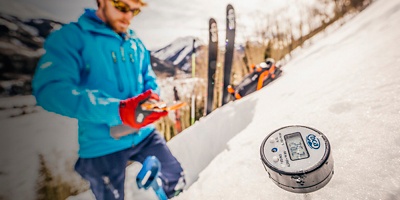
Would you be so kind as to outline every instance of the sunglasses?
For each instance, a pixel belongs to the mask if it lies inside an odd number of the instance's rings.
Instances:
[[[140,8],[136,8],[132,9],[125,3],[121,1],[117,0],[111,0],[112,3],[115,8],[124,13],[132,12],[133,16],[134,16],[138,15],[141,11]]]

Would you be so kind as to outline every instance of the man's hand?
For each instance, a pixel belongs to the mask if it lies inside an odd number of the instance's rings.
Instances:
[[[147,91],[135,97],[120,101],[119,111],[121,119],[124,125],[128,125],[134,128],[139,129],[143,127],[152,123],[162,117],[169,113],[165,111],[161,112],[157,112],[149,110],[142,110],[141,104],[149,100],[159,100],[159,96],[155,93],[154,94],[151,90],[147,90]]]

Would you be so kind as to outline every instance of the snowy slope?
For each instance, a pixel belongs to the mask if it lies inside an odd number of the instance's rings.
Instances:
[[[172,140],[169,144],[188,172],[190,182],[197,179],[197,172],[201,171],[198,180],[186,191],[176,199],[302,199],[400,199],[400,136],[398,132],[400,125],[400,30],[398,24],[400,17],[400,0],[390,0],[376,2],[335,32],[328,34],[317,43],[305,49],[284,67],[285,74],[280,79],[258,92],[245,98],[217,110],[193,128]],[[271,132],[280,127],[294,124],[308,125],[320,130],[330,139],[335,163],[335,173],[330,183],[324,188],[316,192],[305,195],[289,193],[277,187],[269,178],[260,161],[259,148],[263,139]],[[224,135],[234,134],[233,132],[240,133],[227,143],[225,150],[221,153],[202,171],[198,168],[198,164],[205,166],[203,157],[211,158],[213,153],[208,150],[217,148],[218,140]],[[202,148],[197,153],[190,152],[195,145]],[[245,123],[245,129],[235,129],[240,123]],[[236,120],[228,117],[226,113],[239,116]],[[209,142],[204,142],[199,138],[207,138]],[[190,143],[185,141],[186,137],[191,139]],[[201,159],[197,157],[186,154],[199,155]],[[204,123],[215,122],[208,125]]]
[[[187,72],[191,70],[190,59],[190,58],[193,48],[193,40],[195,40],[195,45],[194,47],[197,48],[202,45],[205,45],[197,38],[189,36],[188,36],[186,37],[182,37],[175,40],[170,44],[160,49],[151,52],[151,55],[159,59],[170,63],[182,70]]]
[[[62,176],[64,181],[74,183],[79,183],[79,175],[73,173],[73,165],[77,157],[78,144],[77,143],[77,124],[76,120],[66,118],[52,113],[48,113],[39,108],[39,112],[12,118],[0,119],[1,131],[0,150],[0,199],[35,199],[36,182],[38,177],[39,164],[38,153],[43,155],[54,176]],[[2,107],[7,103],[0,101]],[[30,98],[23,100],[31,102]],[[7,100],[15,99],[14,97]]]

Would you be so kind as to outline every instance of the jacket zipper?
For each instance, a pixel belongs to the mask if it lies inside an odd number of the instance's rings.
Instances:
[[[129,54],[130,60],[133,64],[134,63],[134,59],[132,53]]]
[[[134,64],[134,59],[132,53],[129,54],[129,55],[131,63],[132,63],[132,68],[133,74],[137,81],[138,81],[138,74],[136,68],[136,66]],[[139,90],[138,89],[137,86],[138,88],[138,84],[135,84],[134,87],[135,87],[135,91]]]
[[[115,68],[115,71],[116,77],[118,84],[118,88],[120,92],[123,92],[123,84],[121,79],[121,75],[119,67],[117,63],[117,59],[116,55],[114,51],[112,51],[112,55],[113,61],[115,65],[114,64]]]
[[[123,46],[120,47],[120,49],[122,58],[123,59],[121,60],[125,62],[125,54]]]

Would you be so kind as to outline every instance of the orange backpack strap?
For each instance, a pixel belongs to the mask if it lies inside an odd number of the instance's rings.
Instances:
[[[271,78],[273,78],[274,80],[275,76],[275,73],[276,67],[274,63],[269,70],[270,74],[271,74]]]
[[[263,87],[264,77],[267,77],[269,75],[269,71],[267,71],[269,70],[265,71],[262,73],[260,75],[258,79],[257,88],[256,90],[259,90]]]

